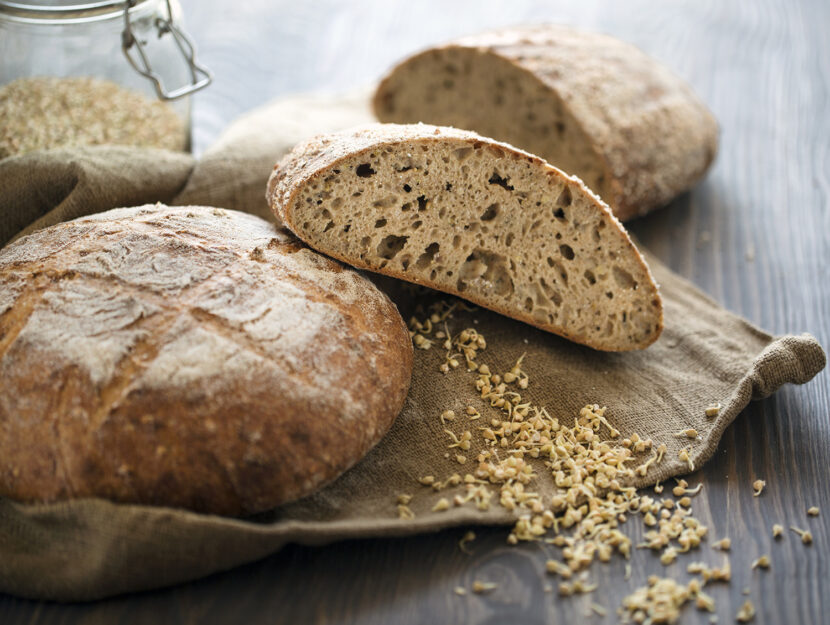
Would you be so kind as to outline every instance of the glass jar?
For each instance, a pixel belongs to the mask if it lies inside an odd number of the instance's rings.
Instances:
[[[190,150],[190,94],[211,82],[210,72],[196,62],[193,44],[181,28],[181,8],[177,0],[146,0],[112,1],[52,0],[0,1],[0,127],[0,157],[33,149],[85,144],[113,143]]]

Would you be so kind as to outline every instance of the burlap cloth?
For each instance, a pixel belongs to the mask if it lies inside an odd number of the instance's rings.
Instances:
[[[493,414],[474,389],[474,377],[462,367],[445,375],[439,372],[442,350],[417,351],[411,390],[406,405],[389,434],[363,461],[318,494],[248,520],[200,515],[178,510],[113,504],[95,499],[56,505],[22,505],[0,499],[0,591],[36,598],[86,600],[189,580],[263,557],[289,542],[318,545],[346,538],[406,535],[465,524],[509,524],[515,518],[496,504],[486,513],[467,506],[432,513],[435,500],[454,491],[435,493],[415,480],[429,474],[441,478],[473,470],[473,460],[462,466],[446,456],[448,439],[438,415],[449,408],[460,415],[449,427],[457,433],[478,426],[462,414],[467,404],[477,407],[488,420]],[[608,406],[607,418],[625,435],[633,432],[668,445],[668,455],[637,483],[644,486],[690,470],[678,457],[678,450],[691,444],[691,458],[697,468],[713,455],[723,431],[750,400],[766,397],[785,383],[806,383],[825,366],[825,354],[811,335],[773,337],[724,309],[647,254],[665,301],[665,330],[658,342],[643,352],[608,354],[590,350],[487,311],[463,312],[449,321],[451,331],[474,326],[489,342],[479,361],[496,370],[507,371],[521,354],[531,383],[524,395],[567,423],[587,402]],[[275,160],[296,141],[312,133],[344,127],[370,119],[364,93],[336,100],[321,97],[295,98],[273,104],[236,122],[198,163],[190,156],[147,150],[95,148],[40,153],[0,161],[0,245],[24,231],[114,207],[155,201],[214,205],[266,215],[265,182]],[[413,494],[414,520],[399,520],[395,500],[399,493]],[[392,286],[393,296],[406,317],[412,310],[411,291]],[[547,496],[554,492],[552,482],[540,471],[533,488]],[[671,435],[691,426],[701,434],[694,443]],[[714,419],[704,416],[705,406],[719,401],[723,408]]]

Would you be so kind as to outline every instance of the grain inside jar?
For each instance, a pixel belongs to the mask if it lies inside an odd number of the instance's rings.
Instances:
[[[36,77],[16,80],[0,88],[0,116],[4,121],[0,133],[0,158],[37,150],[88,145],[113,144],[181,150],[188,149],[186,122],[165,102],[150,99],[141,94],[124,88],[111,81],[85,77],[62,78],[48,77]]]

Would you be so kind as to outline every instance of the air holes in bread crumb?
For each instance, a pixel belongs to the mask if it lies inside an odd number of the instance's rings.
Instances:
[[[506,235],[505,240],[505,246],[509,247],[511,246],[514,239],[514,233],[510,232]]]
[[[509,191],[513,191],[514,187],[508,184],[509,177],[501,177],[496,170],[492,174],[488,181],[491,184],[495,184]]]
[[[388,260],[393,258],[404,248],[409,237],[405,236],[388,235],[381,240],[377,247],[377,253],[380,257]]]
[[[567,286],[568,282],[568,276],[567,272],[564,267],[560,262],[556,261],[549,257],[548,256],[547,261],[548,265],[555,270],[562,282]]]
[[[412,191],[412,189],[410,185],[408,184],[404,184],[403,186],[403,190],[408,193]]]
[[[591,270],[587,270],[584,272],[584,276],[590,285],[594,285],[597,281],[595,276],[593,272]]]
[[[601,231],[605,226],[605,221],[601,221],[593,228],[593,237],[595,242],[599,242],[601,239]]]
[[[372,203],[372,206],[376,208],[388,208],[396,204],[398,200],[397,196],[391,195],[384,198],[377,200]]]
[[[565,244],[561,244],[559,249],[560,249],[561,254],[565,259],[569,260],[573,260],[575,254],[571,246]]]
[[[567,218],[565,212],[562,208],[558,208],[553,212],[553,216],[557,219],[563,220],[567,220]]]
[[[612,269],[613,277],[620,288],[627,289],[636,289],[637,283],[629,272],[615,265]]]
[[[424,196],[422,195],[417,198],[418,208],[419,211],[424,211],[426,208],[428,201],[428,199]]]
[[[328,231],[334,226],[334,222],[332,221],[328,221],[323,230],[324,233]]]
[[[363,163],[357,167],[355,171],[358,176],[364,178],[370,177],[376,173],[372,168],[369,163]]]
[[[419,257],[416,262],[416,268],[423,269],[432,263],[440,249],[440,245],[436,242],[432,242]]]
[[[500,205],[497,203],[493,203],[487,207],[480,217],[480,221],[491,221],[497,217],[499,213],[500,209]]]
[[[387,225],[387,219],[383,218],[376,220],[374,227],[377,228],[381,228]]]
[[[459,292],[465,292],[471,285],[481,292],[493,291],[496,295],[506,297],[512,295],[514,288],[513,282],[508,270],[505,257],[479,248],[475,250],[469,255],[460,269],[456,287]]]
[[[420,228],[423,223],[422,221],[418,220],[414,222],[413,222],[411,226],[411,228],[414,230],[418,230],[416,229]]]
[[[561,294],[555,289],[549,285],[547,283],[544,278],[540,278],[540,283],[547,299],[552,302],[558,307],[561,306],[563,300]]]
[[[456,149],[453,153],[455,157],[458,161],[463,161],[470,156],[474,149],[470,147],[464,147],[466,148],[460,148]]]
[[[561,192],[559,197],[555,203],[560,207],[569,207],[572,203],[572,194],[570,188],[566,184]],[[555,214],[556,218],[559,216]]]

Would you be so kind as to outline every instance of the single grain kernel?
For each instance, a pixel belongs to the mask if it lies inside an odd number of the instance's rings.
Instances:
[[[434,512],[445,511],[449,509],[450,505],[449,501],[445,498],[440,498],[433,507],[432,510]]]
[[[803,544],[808,545],[812,543],[813,539],[812,535],[809,531],[805,530],[792,526],[789,528],[800,536]]]
[[[468,554],[473,553],[468,549],[467,544],[475,540],[476,536],[475,532],[471,531],[467,531],[464,535],[459,542],[459,549],[464,552]]]
[[[674,437],[681,438],[685,437],[691,439],[696,439],[698,435],[697,429],[692,428],[688,428],[690,429],[682,430],[673,434]]]
[[[497,584],[492,582],[484,582],[475,580],[472,585],[472,589],[474,593],[478,594],[482,594],[493,590],[497,588]]]
[[[753,604],[748,598],[741,607],[738,612],[736,616],[736,621],[741,623],[745,623],[750,621],[754,619],[755,613],[755,609]]]
[[[770,566],[770,559],[768,555],[762,555],[752,563],[751,568],[753,569],[757,568],[768,569]]]
[[[453,421],[455,418],[455,412],[452,410],[446,410],[440,414],[440,419],[443,423],[447,421]]]
[[[765,480],[757,479],[753,482],[752,486],[754,490],[753,496],[756,497],[760,496],[766,485]]]
[[[725,551],[729,551],[731,547],[731,540],[728,538],[724,538],[720,540],[713,543],[713,548]]]

